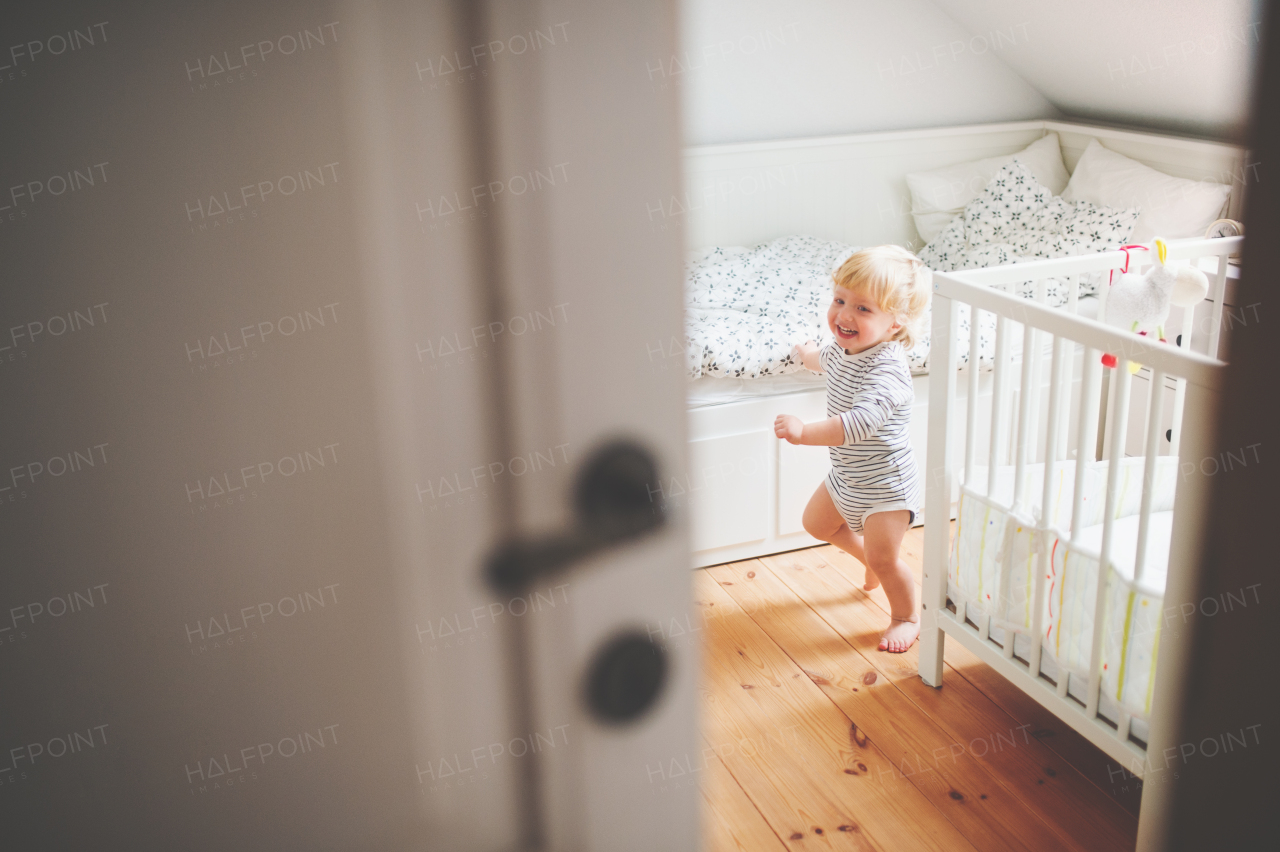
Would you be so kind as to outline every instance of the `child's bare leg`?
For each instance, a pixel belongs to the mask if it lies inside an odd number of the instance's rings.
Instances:
[[[916,587],[909,567],[898,556],[901,542],[910,524],[910,514],[906,509],[875,513],[864,518],[864,548],[869,566],[880,578],[890,604],[892,621],[879,642],[879,650],[899,653],[908,650],[919,634],[919,617]]]
[[[863,537],[851,531],[847,525],[842,522],[842,526],[832,538],[831,543],[850,554],[864,566],[864,581],[863,590],[868,592],[878,588],[881,584],[879,577],[871,567],[865,555],[865,547]]]
[[[806,506],[802,522],[805,529],[814,537],[832,544],[847,552],[866,567],[864,590],[871,591],[880,585],[880,580],[869,565],[864,550],[863,538],[851,531],[832,500],[825,484],[821,483]]]

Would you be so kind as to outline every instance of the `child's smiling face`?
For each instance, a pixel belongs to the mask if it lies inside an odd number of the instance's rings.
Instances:
[[[844,287],[836,286],[827,317],[829,326],[835,336],[837,344],[852,354],[856,354],[887,340],[901,327],[893,315],[884,311],[870,297]]]

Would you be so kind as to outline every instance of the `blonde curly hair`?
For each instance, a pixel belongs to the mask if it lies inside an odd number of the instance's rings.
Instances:
[[[898,245],[883,245],[858,251],[844,261],[833,275],[833,287],[841,287],[870,298],[885,312],[892,314],[901,327],[891,336],[907,350],[911,350],[921,335],[920,321],[930,302],[932,287],[932,277],[930,269],[910,251]]]

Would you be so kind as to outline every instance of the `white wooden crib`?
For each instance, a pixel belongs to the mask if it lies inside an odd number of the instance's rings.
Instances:
[[[942,686],[944,642],[959,642],[1112,757],[1121,768],[1141,777],[1156,769],[1176,723],[1171,714],[1189,652],[1179,631],[1163,628],[1182,603],[1194,600],[1209,480],[1201,461],[1212,457],[1211,431],[1224,364],[1175,343],[1192,339],[1193,312],[1174,318],[1165,344],[1001,291],[1016,282],[1055,277],[1076,286],[1081,275],[1124,267],[1125,252],[1117,252],[934,275],[925,514],[931,519],[950,518],[958,501],[957,524],[926,523],[920,673],[927,684]],[[1169,259],[1197,262],[1211,271],[1210,354],[1219,350],[1229,255],[1238,251],[1243,238],[1171,242]],[[989,395],[981,392],[979,370],[960,369],[959,350],[980,327],[975,317],[966,333],[959,332],[962,306],[997,317],[995,360]],[[1144,825],[1165,809],[1168,784],[1146,783],[1141,812]],[[1166,580],[1159,589],[1160,534],[1169,536]],[[1115,370],[1099,363],[1102,352],[1119,357]],[[1137,534],[1121,552],[1124,529]],[[1015,342],[1022,342],[1020,359],[1010,357]],[[1144,366],[1131,376],[1130,361]],[[1140,824],[1139,849],[1147,837]]]

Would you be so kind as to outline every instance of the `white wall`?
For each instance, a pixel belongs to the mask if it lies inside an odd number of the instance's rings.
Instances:
[[[1240,140],[1248,112],[1250,78],[1261,35],[1262,3],[1258,0],[1078,0],[1069,3],[1029,3],[1019,0],[934,0],[935,4],[977,35],[1015,25],[1029,34],[1027,39],[1008,45],[999,55],[1010,67],[1067,115],[1210,137]]]
[[[685,139],[688,144],[708,144],[1049,117],[1059,114],[1049,101],[1004,64],[1002,56],[926,0],[754,0],[685,0],[682,12],[683,55],[650,65],[649,74],[655,84],[681,86],[685,107]],[[1006,27],[1003,49],[1030,36]]]

